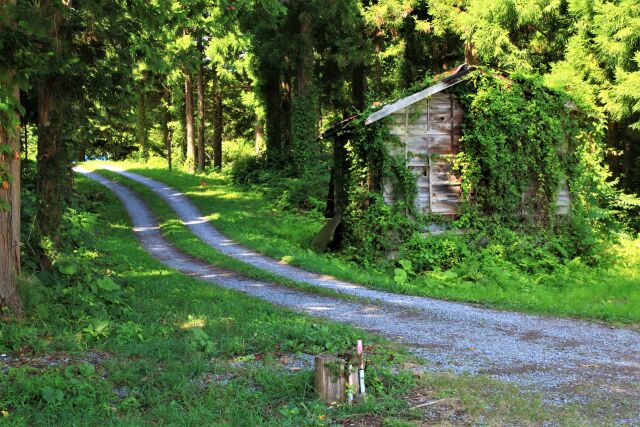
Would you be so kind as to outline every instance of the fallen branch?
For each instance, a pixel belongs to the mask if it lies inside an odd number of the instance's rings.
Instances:
[[[439,403],[449,400],[453,399],[451,398],[443,398],[441,399],[440,399],[423,403],[416,405],[410,408],[410,409],[414,410],[413,409],[423,408],[421,407],[430,406]]]

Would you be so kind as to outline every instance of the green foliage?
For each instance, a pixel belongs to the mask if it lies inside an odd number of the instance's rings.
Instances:
[[[476,72],[471,82],[460,86],[461,101],[465,108],[462,144],[463,153],[459,157],[464,199],[482,214],[496,215],[503,221],[514,220],[519,211],[528,216],[535,215],[539,223],[549,223],[555,212],[555,201],[560,181],[569,165],[563,153],[574,150],[579,141],[575,141],[566,124],[572,120],[564,107],[565,99],[549,92],[538,80],[518,75],[512,75],[510,80],[503,80],[485,72]],[[522,197],[526,193],[532,193],[526,198]]]
[[[280,170],[274,169],[265,156],[246,156],[236,161],[230,171],[230,177],[235,183],[264,191],[266,195],[271,201],[271,206],[276,210],[297,210],[319,212],[325,207],[326,190],[329,181],[328,168],[324,162],[317,162],[313,165],[308,165],[302,170],[296,173],[299,165],[295,165],[290,169]]]
[[[33,310],[35,299],[25,294],[26,319],[0,323],[0,351],[18,363],[5,370],[5,358],[0,359],[0,421],[16,425],[79,425],[127,422],[136,425],[151,423],[160,419],[168,423],[255,425],[327,425],[337,422],[349,411],[399,415],[404,404],[397,397],[414,383],[410,376],[395,376],[389,387],[372,369],[369,379],[384,385],[372,392],[366,407],[329,408],[319,402],[311,386],[312,377],[309,371],[294,373],[282,368],[279,357],[300,351],[314,354],[328,352],[339,354],[349,351],[359,338],[374,346],[368,353],[370,364],[388,373],[388,364],[403,363],[407,356],[374,337],[346,325],[314,321],[295,313],[276,309],[270,304],[195,280],[165,268],[143,250],[131,231],[128,218],[114,196],[102,194],[100,185],[78,178],[81,195],[74,197],[74,204],[103,212],[93,222],[76,220],[74,211],[68,212],[65,219],[88,231],[77,235],[86,251],[75,253],[76,272],[70,275],[54,271],[51,278],[57,285],[45,287],[35,279],[29,295],[35,295],[35,287],[44,292],[51,311],[42,315]],[[67,311],[77,312],[78,307],[63,294],[82,275],[112,278],[96,287],[98,292],[117,292],[131,311],[111,304],[103,306],[92,292],[82,292],[94,297],[93,303],[82,303],[89,322],[71,321]],[[83,259],[94,260],[91,271],[86,271]],[[113,282],[122,289],[106,291],[102,288],[114,289]]]
[[[345,217],[345,241],[343,251],[344,255],[366,266],[382,262],[385,255],[393,251],[398,247],[398,243],[404,241],[418,228],[415,222],[411,221],[403,210],[385,203],[381,196],[375,193],[363,193],[352,195],[351,203]]]

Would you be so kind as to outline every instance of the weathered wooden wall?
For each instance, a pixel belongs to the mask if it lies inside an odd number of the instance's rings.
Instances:
[[[460,149],[461,130],[464,114],[463,108],[454,94],[441,92],[391,114],[392,122],[390,133],[398,137],[402,144],[390,146],[391,154],[404,156],[407,166],[414,172],[417,179],[418,192],[415,203],[417,210],[423,213],[433,213],[452,217],[456,215],[461,193],[460,179],[452,172],[453,159]],[[570,195],[566,180],[560,183],[555,212],[559,215],[568,215],[570,211]],[[392,181],[385,181],[384,186],[384,198],[387,203],[395,203],[399,196]]]
[[[393,123],[390,132],[399,138],[403,146],[391,146],[391,153],[404,156],[409,167],[417,177],[418,192],[415,203],[418,210],[425,213],[434,213],[450,216],[455,215],[460,198],[460,181],[451,171],[453,158],[459,151],[463,110],[455,95],[441,92],[397,112],[392,114]],[[384,197],[389,204],[395,202],[398,196],[395,192],[393,182],[386,182]]]

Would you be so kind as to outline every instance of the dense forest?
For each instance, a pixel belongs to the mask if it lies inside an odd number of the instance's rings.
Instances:
[[[20,312],[14,281],[20,269],[20,159],[37,158],[34,220],[40,269],[52,267],[47,251],[60,246],[61,220],[73,181],[71,169],[74,162],[88,158],[164,158],[168,168],[179,167],[193,172],[225,168],[238,182],[285,182],[292,177],[298,180],[287,203],[301,205],[323,201],[317,188],[327,188],[334,153],[342,148],[318,137],[335,123],[419,88],[461,63],[484,66],[505,73],[523,73],[537,78],[538,85],[565,92],[597,122],[594,150],[609,169],[592,178],[596,185],[611,187],[604,208],[633,212],[634,200],[624,194],[640,190],[640,72],[640,6],[634,1],[534,0],[525,2],[472,0],[288,1],[112,1],[8,1],[2,1],[1,17],[2,78],[0,135],[2,195],[2,235],[1,304]],[[375,143],[366,135],[358,152],[373,162]]]
[[[118,424],[345,425],[362,416],[381,422],[360,425],[403,425],[405,419],[456,424],[606,425],[638,423],[637,327],[640,321],[640,2],[636,0],[0,0],[0,423],[80,425]],[[366,363],[362,352],[352,355],[354,343],[364,338],[367,357],[367,388],[372,398],[355,407],[319,403],[307,362],[317,354],[332,354]],[[547,374],[570,380],[568,388],[533,398],[501,383],[512,363],[537,387]],[[583,393],[606,390],[595,399],[569,398],[575,378],[586,379]],[[170,256],[155,256],[143,233],[152,235]],[[484,364],[511,351],[519,353],[492,371]],[[416,376],[416,355],[439,361]],[[612,332],[587,323],[552,316],[593,320],[620,328]],[[545,316],[497,313],[487,307]],[[324,315],[325,304],[343,308]],[[492,380],[465,375],[489,372]],[[442,347],[439,333],[452,341]],[[564,365],[580,366],[569,374]]]

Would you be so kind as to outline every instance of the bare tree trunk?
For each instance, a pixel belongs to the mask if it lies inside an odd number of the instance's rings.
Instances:
[[[171,99],[169,90],[166,90],[165,93],[166,103],[163,107],[163,119],[162,123],[163,137],[164,144],[166,148],[166,154],[168,169],[171,170],[172,168],[172,154],[171,139],[169,129],[169,124],[171,117],[169,107]]]
[[[264,139],[264,123],[262,118],[256,118],[255,127],[254,125],[255,145],[255,153],[257,156],[260,152],[260,148],[263,143]]]
[[[193,93],[193,87],[191,73],[185,66],[185,117],[186,139],[186,161],[190,172],[195,173],[196,159],[194,132],[194,116]]]
[[[19,133],[19,127],[6,129],[0,121],[0,147],[8,146],[13,154],[9,155],[3,155],[0,161],[4,166],[8,166],[8,175],[12,178],[9,180],[0,179],[0,318],[6,314],[5,310],[9,309],[12,313],[19,316],[23,313],[17,288],[17,277],[20,271],[20,157],[19,152],[20,148]],[[14,80],[15,72],[10,67],[6,72],[4,81],[0,81],[3,87],[7,88],[9,93],[18,102],[20,95],[18,85]],[[12,6],[16,5],[16,0],[0,0],[0,6],[8,5]],[[18,115],[17,111],[12,114],[17,119]],[[12,22],[8,22],[9,26],[14,26]]]
[[[473,42],[469,41],[470,42],[465,43],[465,63],[469,64],[470,65],[477,65],[478,62],[477,51],[475,47]]]
[[[146,122],[146,95],[144,87],[144,83],[141,83],[139,89],[138,122],[138,128],[137,132],[138,134],[138,143],[142,151],[142,155],[144,159],[148,159],[148,136]]]
[[[198,37],[198,46],[200,53],[200,62],[198,67],[197,80],[198,104],[198,120],[199,124],[198,131],[198,170],[203,171],[205,167],[205,106],[204,95],[205,91],[204,84],[204,75],[203,52],[202,42],[200,37]]]
[[[28,160],[28,123],[25,122],[24,127],[24,138],[23,142],[24,156],[25,161]]]
[[[223,114],[222,110],[223,106],[222,102],[221,87],[219,76],[214,64],[213,71],[213,125],[214,129],[213,144],[213,158],[214,168],[218,169],[218,170],[222,168],[222,144],[223,122]]]

